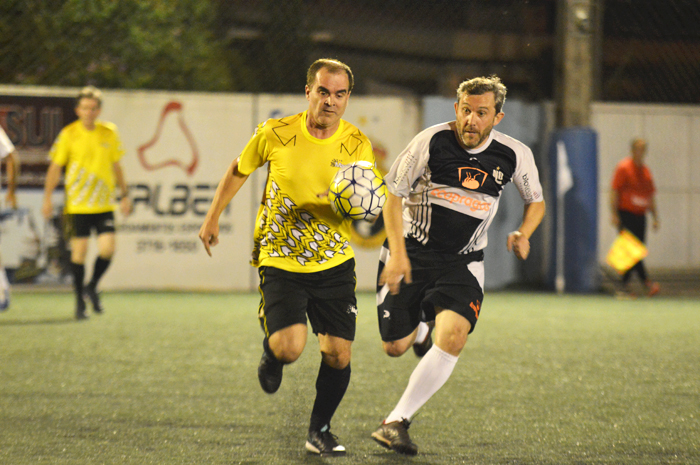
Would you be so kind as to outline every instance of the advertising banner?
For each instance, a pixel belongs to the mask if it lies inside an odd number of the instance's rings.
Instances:
[[[256,125],[266,119],[299,113],[309,108],[303,95],[264,95],[105,90],[100,119],[116,124],[125,152],[121,162],[133,204],[133,213],[126,217],[117,211],[117,249],[109,269],[101,282],[101,288],[107,290],[256,290],[258,283],[257,270],[249,265],[254,221],[266,179],[264,168],[254,172],[220,218],[220,242],[208,257],[198,238],[198,232],[223,174],[249,140]],[[21,210],[7,213],[1,244],[5,264],[23,268],[17,276],[27,283],[70,284],[67,268],[70,252],[61,232],[63,193],[62,185],[54,194],[55,217],[46,223],[40,213],[49,148],[61,128],[75,119],[73,109],[78,89],[59,89],[0,86],[0,122],[8,131],[19,152],[24,177],[17,195]],[[418,131],[418,103],[413,99],[353,96],[344,118],[354,124],[371,139],[380,172],[386,172],[397,155]],[[356,222],[352,242],[356,253],[358,290],[374,290],[379,248],[384,239],[383,225],[379,223]],[[96,244],[90,243],[85,275],[90,275],[96,252]]]

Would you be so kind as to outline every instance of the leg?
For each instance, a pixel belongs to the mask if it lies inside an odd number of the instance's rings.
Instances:
[[[470,322],[464,317],[450,310],[438,310],[435,329],[436,335],[435,345],[417,365],[410,379],[407,387],[402,397],[394,410],[387,418],[385,422],[399,421],[404,418],[410,420],[414,413],[441,388],[450,376],[459,355],[466,342],[471,326]]]
[[[264,351],[258,369],[258,376],[262,389],[269,394],[273,394],[278,390],[282,380],[283,370],[283,365],[295,362],[303,351],[306,343],[307,333],[307,328],[305,324],[295,324],[279,330],[270,335],[270,337],[264,339],[263,344]]]
[[[73,285],[76,298],[76,319],[83,319],[87,318],[85,311],[85,302],[83,296],[84,288],[85,260],[87,252],[88,242],[89,237],[74,237],[70,239],[71,255],[71,267],[73,278]]]
[[[312,411],[309,429],[309,437],[305,446],[310,452],[327,455],[344,455],[346,451],[344,447],[338,444],[336,439],[330,432],[330,423],[333,416],[343,398],[349,384],[351,373],[351,347],[352,341],[335,336],[319,333],[318,337],[322,356],[322,360],[316,382],[316,397]]]
[[[10,287],[5,268],[0,264],[0,312],[8,309],[10,304]]]
[[[93,269],[93,273],[90,281],[85,289],[85,293],[91,301],[93,308],[96,313],[103,313],[103,308],[97,290],[97,285],[109,266],[115,249],[115,234],[112,232],[100,233],[97,238],[98,248],[98,256],[95,261]]]

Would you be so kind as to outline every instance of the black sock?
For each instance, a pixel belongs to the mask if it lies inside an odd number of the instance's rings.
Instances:
[[[331,420],[346,391],[349,384],[351,373],[351,368],[349,363],[344,369],[336,369],[329,366],[322,362],[320,368],[316,384],[317,394],[311,416],[309,431],[319,431],[329,429]]]
[[[84,264],[79,264],[71,262],[71,267],[73,278],[73,285],[76,296],[79,300],[83,298],[83,285],[85,270]]]
[[[93,274],[89,284],[92,288],[96,288],[99,281],[109,266],[111,262],[111,258],[109,259],[105,259],[98,256],[96,260],[94,265]]]

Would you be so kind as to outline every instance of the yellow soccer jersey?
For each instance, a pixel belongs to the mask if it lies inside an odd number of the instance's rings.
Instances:
[[[89,214],[114,211],[113,195],[115,187],[115,180],[113,164],[123,156],[124,152],[115,124],[97,121],[94,130],[90,131],[78,120],[65,127],[59,134],[50,151],[50,159],[59,165],[66,166],[65,178],[66,192],[66,212],[73,214]]]
[[[330,184],[340,166],[363,160],[375,163],[370,141],[358,128],[343,120],[335,134],[327,139],[318,139],[309,134],[306,125],[306,112],[280,119],[270,119],[258,126],[255,133],[241,154],[237,170],[246,175],[268,162],[269,174],[265,189],[265,196],[256,220],[255,235],[255,247],[252,264],[256,266],[270,266],[294,272],[316,272],[334,267],[355,256],[349,242],[351,227],[351,220],[343,220],[332,211],[327,195]]]

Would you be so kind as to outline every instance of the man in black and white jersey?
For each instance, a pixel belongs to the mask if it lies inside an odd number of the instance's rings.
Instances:
[[[417,354],[423,356],[415,369],[399,402],[372,437],[381,445],[402,454],[415,455],[418,449],[407,433],[411,418],[449,378],[468,337],[476,325],[483,301],[484,275],[483,251],[487,244],[487,231],[496,213],[503,188],[509,181],[515,184],[525,204],[522,224],[508,235],[506,247],[522,260],[526,259],[530,249],[529,239],[543,219],[545,206],[538,173],[531,150],[525,144],[492,129],[502,120],[506,89],[497,76],[470,79],[460,84],[455,105],[456,120],[431,127],[418,134],[398,157],[385,179],[389,193],[383,212],[387,237],[380,258],[377,294],[379,326],[385,352],[391,356],[400,356],[413,346]],[[435,341],[432,345],[431,326],[425,322],[434,322]]]

